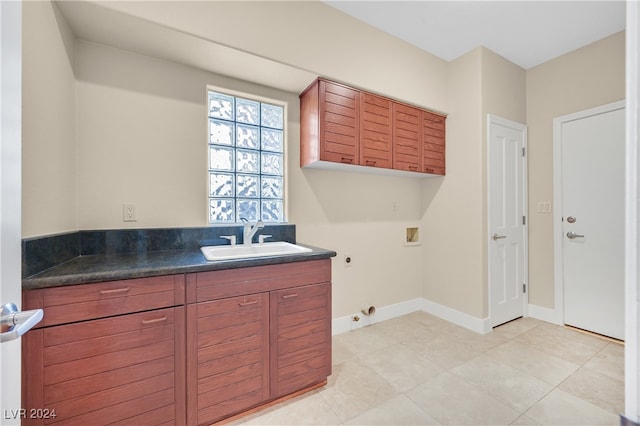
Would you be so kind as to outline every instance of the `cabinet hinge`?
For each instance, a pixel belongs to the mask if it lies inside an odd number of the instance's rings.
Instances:
[[[523,282],[522,287],[523,293],[526,293],[526,284],[524,283]]]
[[[526,216],[523,215],[522,218],[522,224],[525,225],[526,225]]]
[[[525,157],[526,153],[526,148],[524,147],[522,147],[522,156]]]

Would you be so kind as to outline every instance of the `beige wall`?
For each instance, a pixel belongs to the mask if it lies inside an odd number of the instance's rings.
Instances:
[[[77,41],[78,179],[79,229],[206,226],[206,187],[207,147],[206,86],[212,85],[282,101],[287,104],[288,208],[290,221],[296,224],[299,241],[336,250],[340,255],[333,261],[334,291],[334,315],[339,316],[354,312],[367,302],[381,306],[420,297],[420,248],[403,246],[403,228],[420,220],[421,180],[301,169],[299,165],[299,100],[297,95],[247,83],[180,65],[93,43]],[[122,223],[122,202],[133,202],[137,205],[138,222]],[[344,267],[342,260],[345,253],[354,257],[353,266]]]
[[[483,245],[484,249],[482,258],[483,272],[483,319],[489,316],[488,284],[488,250],[487,239],[490,233],[488,229],[487,190],[487,115],[492,114],[519,123],[526,124],[526,74],[524,69],[512,63],[486,48],[482,48],[482,67],[481,71],[482,79],[482,135],[483,139],[482,158],[483,171],[482,175],[483,189],[482,209],[483,215],[482,225]]]
[[[184,66],[89,42],[77,41],[78,165],[78,208],[80,229],[200,226],[207,225],[206,195],[207,144],[206,93],[207,83],[290,101],[297,98],[267,88],[239,82]],[[123,222],[123,206],[124,202],[136,204],[137,222]]]
[[[48,2],[23,2],[23,78],[22,153],[23,157],[22,172],[23,195],[22,200],[22,236],[27,237],[77,230],[76,193],[75,116],[75,94],[73,37],[67,23],[54,6]]]
[[[447,118],[446,165],[446,176],[425,181],[423,195],[423,217],[424,237],[423,266],[424,272],[423,297],[435,302],[477,317],[483,317],[483,272],[482,257],[483,245],[482,176],[481,61],[482,49],[475,49],[449,64],[448,81],[449,114]]]
[[[486,114],[493,114],[512,121],[525,124],[526,120],[526,70],[510,62],[504,58],[488,49],[482,47],[482,102],[483,122],[486,126]]]
[[[77,187],[77,223],[73,229],[96,229],[141,227],[206,226],[206,84],[280,100],[288,104],[288,220],[296,224],[300,241],[336,250],[338,254],[333,263],[334,291],[334,317],[357,312],[364,303],[383,306],[421,296],[421,248],[403,246],[405,227],[419,225],[423,213],[421,180],[416,179],[299,169],[299,103],[297,93],[289,93],[217,75],[186,66],[98,44],[77,40],[76,44],[77,152],[77,173],[73,182]],[[412,94],[404,100],[442,110],[446,100],[446,63],[351,19],[343,19],[341,13],[320,4],[296,5],[330,19],[336,29],[352,26],[363,29],[363,36],[337,49],[333,40],[309,38],[306,42],[331,46],[337,56],[303,56],[299,60],[322,65],[321,74],[348,81],[363,87],[370,86],[385,94],[401,98],[395,91]],[[392,61],[377,57],[346,66],[341,57],[354,57],[361,51],[377,51],[381,40]],[[25,216],[25,224],[39,224],[41,235],[65,231],[54,222]],[[138,222],[122,223],[122,205],[125,201],[137,204]],[[354,257],[352,267],[342,265],[345,253]],[[24,194],[32,193],[35,184],[26,182]],[[345,71],[367,77],[362,79],[353,79]],[[284,43],[280,46],[282,52],[289,52],[291,47]],[[28,145],[39,146],[41,141],[29,140]],[[279,17],[276,10],[262,11]],[[256,26],[264,21],[255,14]],[[419,81],[419,91],[409,83]],[[66,149],[66,158],[75,156]]]
[[[67,26],[47,3],[25,3],[25,101],[23,237],[44,235],[78,229],[206,226],[206,110],[205,89],[207,84],[280,100],[287,104],[288,220],[296,224],[300,241],[338,251],[333,263],[335,318],[357,312],[364,303],[382,306],[422,297],[479,318],[487,316],[485,138],[487,112],[530,124],[530,205],[550,198],[550,141],[544,135],[553,116],[581,109],[588,84],[598,87],[592,101],[602,103],[623,85],[619,72],[619,36],[554,61],[526,72],[486,49],[478,48],[449,64],[317,2],[272,3],[204,2],[176,9],[176,3],[106,3],[106,7],[125,10],[143,18],[267,58],[409,102],[447,112],[447,177],[424,180],[299,168],[299,107],[297,93],[285,92],[171,62],[77,39],[74,54]],[[531,219],[531,303],[552,306],[545,294],[545,277],[553,277],[544,241],[551,242],[551,228]],[[406,226],[421,226],[421,247],[407,247],[402,244]],[[139,222],[122,223],[122,203],[136,203]],[[231,36],[228,30],[242,18],[244,32]],[[320,37],[308,29],[316,25],[333,28]],[[273,31],[268,20],[282,21],[284,31]],[[611,85],[592,85],[601,73]],[[200,18],[214,12],[219,26]],[[344,267],[344,254],[353,256],[353,266]],[[575,95],[581,99],[575,102],[565,99]]]
[[[526,89],[529,156],[528,162],[529,174],[529,278],[530,286],[529,303],[548,308],[554,308],[554,282],[553,215],[549,213],[537,213],[537,203],[541,201],[553,201],[553,118],[624,99],[625,93],[625,60],[624,31],[528,70],[526,74]]]
[[[446,85],[447,62],[343,13],[319,1],[160,1],[149,7],[149,2],[103,2],[104,7],[125,13],[221,44],[334,79],[433,109],[447,111]]]
[[[425,212],[423,222],[425,233],[423,297],[435,302],[479,318],[486,318],[488,314],[487,240],[486,153],[486,114],[495,114],[510,120],[524,123],[526,119],[525,98],[525,73],[523,69],[513,64],[486,48],[480,47],[449,63],[448,99],[450,108],[447,120],[447,178],[427,181],[424,187],[423,199]]]

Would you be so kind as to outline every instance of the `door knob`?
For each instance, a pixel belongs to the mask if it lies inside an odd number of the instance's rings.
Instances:
[[[43,317],[43,310],[39,309],[27,311],[19,311],[14,303],[8,303],[0,308],[0,323],[1,327],[0,338],[0,343],[17,339],[37,324]]]
[[[495,242],[497,240],[506,238],[506,235],[499,235],[496,233],[494,233],[492,237],[492,238]]]
[[[569,239],[584,238],[584,235],[574,233],[570,231],[566,234]]]

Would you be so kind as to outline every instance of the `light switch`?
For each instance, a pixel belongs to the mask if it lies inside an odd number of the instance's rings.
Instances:
[[[537,212],[540,213],[551,213],[551,202],[547,201],[546,202],[540,201],[537,204]]]

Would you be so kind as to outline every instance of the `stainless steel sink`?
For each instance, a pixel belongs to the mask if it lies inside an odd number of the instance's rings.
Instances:
[[[209,246],[201,247],[201,251],[207,260],[211,261],[261,257],[298,254],[311,252],[312,249],[293,244],[286,242],[266,242],[268,243],[245,245],[235,245]]]

